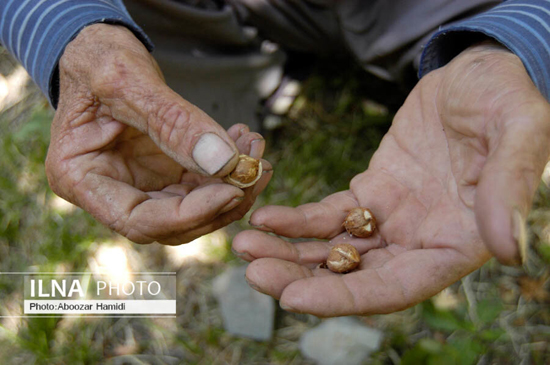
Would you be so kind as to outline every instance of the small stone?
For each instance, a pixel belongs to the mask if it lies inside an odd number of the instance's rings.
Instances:
[[[322,365],[344,364],[349,365],[359,365],[366,361],[371,353],[377,351],[380,347],[383,337],[382,331],[368,327],[349,317],[341,317],[326,320],[321,324],[305,332],[300,339],[300,348],[301,352],[304,356],[313,360]]]
[[[245,277],[246,265],[239,267],[231,267],[214,279],[213,286],[214,293],[220,305],[223,319],[224,327],[227,332],[235,335],[262,341],[271,340],[274,323],[275,304],[274,299],[267,295],[258,292],[252,289],[247,283]]]

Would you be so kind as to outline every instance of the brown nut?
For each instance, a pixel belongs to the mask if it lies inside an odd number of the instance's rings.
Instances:
[[[345,273],[350,271],[356,268],[360,264],[361,258],[356,248],[350,244],[338,244],[333,246],[327,258],[326,264],[331,271],[338,273]]]
[[[244,188],[252,186],[259,180],[262,174],[262,166],[261,161],[246,155],[242,154],[239,157],[239,161],[236,166],[234,170],[229,174],[223,178],[223,181],[238,187],[240,188]]]
[[[366,208],[353,208],[349,213],[344,221],[343,225],[348,233],[357,237],[362,238],[366,238],[371,236],[374,232],[376,228],[376,220],[374,216],[370,210]]]

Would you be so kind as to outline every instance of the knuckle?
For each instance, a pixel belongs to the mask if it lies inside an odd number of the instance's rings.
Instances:
[[[139,68],[136,68],[133,54],[127,50],[121,49],[105,57],[108,61],[101,64],[93,71],[93,76],[91,79],[92,90],[99,95],[106,98],[123,98],[128,92],[135,92],[135,84],[130,80],[136,80],[135,74]]]
[[[355,191],[358,187],[364,183],[364,179],[366,178],[366,172],[364,172],[354,176],[350,182],[350,189],[353,191]]]
[[[66,161],[57,153],[50,151],[47,156],[45,162],[45,172],[50,188],[55,194],[72,203],[82,207],[82,193],[79,188],[79,186],[84,180],[88,170],[80,170],[78,162]]]
[[[113,62],[113,63],[100,68],[96,74],[96,76],[92,78],[91,85],[93,90],[99,95],[110,98],[116,97],[118,93],[125,89],[126,84],[123,71],[121,69],[123,66]]]
[[[156,241],[156,239],[145,234],[140,230],[128,227],[127,224],[117,225],[120,230],[117,230],[115,226],[109,228],[115,231],[122,235],[133,242],[139,244],[149,244]]]
[[[61,190],[58,183],[56,166],[49,154],[48,155],[45,162],[45,172],[48,182],[49,185],[51,189],[56,195],[61,196]]]
[[[66,174],[64,174],[60,163],[55,155],[49,152],[45,161],[45,172],[48,183],[52,191],[57,195],[69,201],[73,202],[73,200],[66,188],[67,182],[66,183],[67,178]]]
[[[150,114],[151,116],[148,121],[148,130],[158,137],[160,141],[170,144],[172,142],[178,144],[188,132],[191,124],[191,114],[178,103],[168,103],[158,107],[154,113]]]

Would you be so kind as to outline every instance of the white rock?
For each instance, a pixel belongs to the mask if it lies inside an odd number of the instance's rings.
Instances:
[[[263,341],[270,340],[272,336],[274,322],[275,304],[274,299],[267,295],[258,292],[249,287],[245,279],[246,266],[229,268],[223,273],[214,279],[213,286],[214,293],[220,304],[223,320],[225,330],[236,335]]]
[[[335,364],[342,365],[358,365],[363,363],[371,353],[378,350],[381,344],[383,337],[382,331],[368,327],[349,317],[341,317],[326,320],[321,324],[314,328],[305,332],[300,339],[300,350],[304,356],[316,361],[319,365],[331,365]]]

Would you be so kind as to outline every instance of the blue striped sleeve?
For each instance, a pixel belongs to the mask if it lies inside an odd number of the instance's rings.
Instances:
[[[0,0],[0,41],[8,51],[16,57],[50,101],[55,108],[57,104],[58,92],[58,62],[66,46],[78,33],[85,26],[96,23],[120,24],[128,28],[151,50],[153,45],[143,32],[133,21],[120,0]]]
[[[420,77],[432,70],[444,65],[466,47],[488,37],[498,41],[518,56],[522,61],[532,80],[547,100],[550,100],[550,0],[510,0],[502,3],[488,11],[464,21],[458,22],[439,30],[428,43],[422,55],[419,73]]]

